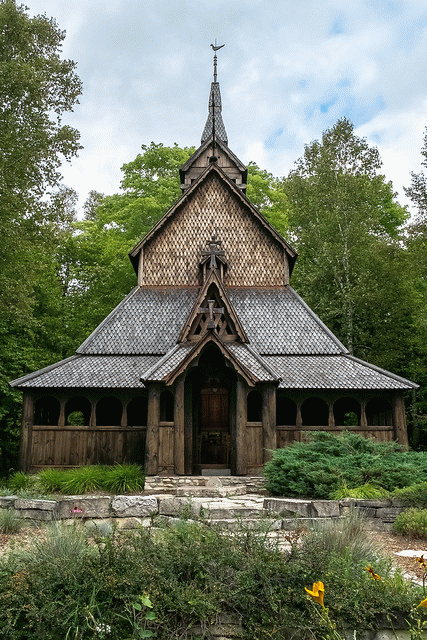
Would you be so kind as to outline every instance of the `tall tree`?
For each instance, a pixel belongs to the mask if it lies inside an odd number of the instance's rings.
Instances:
[[[391,184],[378,172],[381,166],[378,150],[369,146],[366,140],[355,135],[353,124],[344,117],[323,134],[321,142],[315,141],[305,147],[304,156],[297,161],[295,169],[291,171],[283,186],[291,204],[290,235],[300,254],[293,281],[307,301],[342,340],[351,351],[384,364],[394,358],[381,354],[377,343],[380,336],[387,332],[387,319],[393,316],[393,328],[407,326],[408,314],[400,312],[396,306],[396,291],[390,287],[392,281],[404,298],[410,296],[403,275],[395,269],[402,257],[398,231],[407,217],[407,211],[397,203]],[[366,310],[375,310],[368,324]],[[387,279],[387,272],[396,276]]]
[[[0,369],[0,426],[3,434],[16,430],[19,395],[9,389],[8,380],[45,363],[48,356],[43,349],[38,350],[37,340],[40,336],[40,304],[46,293],[39,295],[52,263],[52,255],[55,251],[52,235],[58,208],[49,203],[49,196],[60,182],[60,163],[73,157],[80,147],[78,132],[61,121],[64,113],[71,111],[81,91],[81,83],[75,72],[75,63],[61,58],[61,48],[65,33],[59,29],[55,21],[44,16],[29,17],[26,8],[12,0],[3,0],[0,4],[0,93],[1,97],[0,138],[0,274],[0,347],[2,354]],[[4,436],[0,442],[0,464],[9,465],[14,453]]]

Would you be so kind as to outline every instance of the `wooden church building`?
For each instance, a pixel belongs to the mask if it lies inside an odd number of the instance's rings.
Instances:
[[[182,196],[129,254],[138,279],[137,285],[76,351],[76,355],[10,383],[24,392],[20,468],[35,471],[45,467],[68,467],[87,464],[133,462],[145,465],[146,474],[257,474],[272,451],[302,438],[311,430],[339,431],[346,429],[382,440],[394,440],[407,445],[403,392],[416,387],[412,382],[353,357],[289,285],[297,253],[250,202],[246,195],[247,169],[229,148],[222,117],[220,89],[217,80],[215,55],[208,116],[200,147],[180,169]]]

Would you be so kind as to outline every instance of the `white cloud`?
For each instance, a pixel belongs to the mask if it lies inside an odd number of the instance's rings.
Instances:
[[[28,0],[30,14],[43,13],[55,17],[61,29],[68,30],[63,53],[76,61],[85,86],[80,105],[65,119],[80,130],[85,150],[64,171],[64,182],[78,191],[83,201],[91,188],[113,194],[119,187],[121,163],[134,159],[142,144],[152,140],[166,144],[197,145],[206,119],[209,88],[212,77],[212,52],[209,45],[216,38],[227,46],[218,53],[224,120],[232,150],[244,161],[252,160],[277,175],[284,175],[303,152],[304,144],[321,137],[322,131],[333,125],[337,118],[346,115],[354,120],[358,132],[377,144],[384,159],[384,171],[400,193],[409,180],[409,171],[418,170],[427,105],[427,14],[425,2],[414,0],[396,3],[378,1],[308,0],[303,3],[272,0],[217,0],[214,4],[207,0],[107,0]]]

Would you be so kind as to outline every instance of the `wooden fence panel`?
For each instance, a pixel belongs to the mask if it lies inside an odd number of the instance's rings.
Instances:
[[[67,426],[63,427],[49,426],[33,426],[32,441],[30,446],[29,469],[34,471],[41,468],[50,467],[68,468],[82,465],[99,464],[134,463],[144,465],[146,427],[122,427],[110,426],[95,428],[84,426]]]

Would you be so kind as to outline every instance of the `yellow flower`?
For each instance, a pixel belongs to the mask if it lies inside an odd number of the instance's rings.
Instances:
[[[324,587],[323,582],[319,581],[315,583],[313,583],[313,585],[312,590],[309,590],[306,586],[305,588],[306,592],[312,597],[314,601],[318,603],[324,608],[324,602],[323,604],[325,590]]]
[[[425,560],[422,554],[419,558],[416,558],[416,560],[420,565],[421,567],[426,568],[427,568],[427,565]]]
[[[426,607],[427,609],[427,598],[425,598],[425,599],[421,601],[421,603],[417,606],[420,607]]]
[[[381,577],[377,574],[374,571],[371,565],[368,566],[364,568],[370,573],[371,577],[375,580],[381,580]]]

